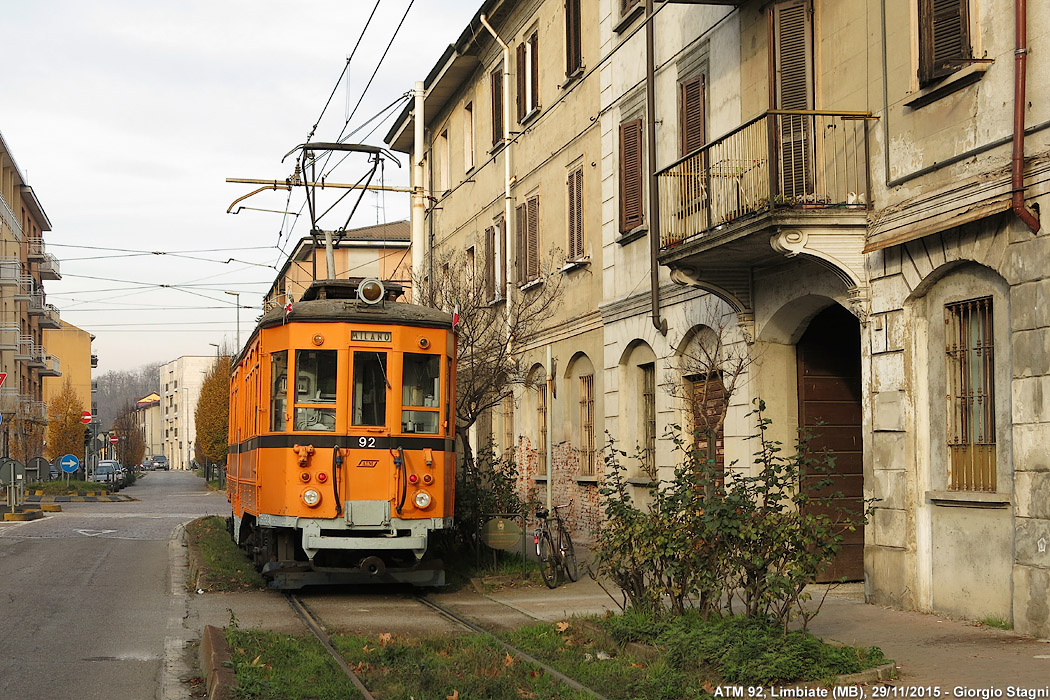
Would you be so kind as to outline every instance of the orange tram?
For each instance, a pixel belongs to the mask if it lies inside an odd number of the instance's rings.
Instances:
[[[450,315],[431,308],[395,301],[403,291],[398,285],[373,279],[316,281],[291,308],[277,308],[265,313],[234,363],[231,374],[230,419],[227,495],[234,511],[229,525],[235,542],[245,549],[273,588],[294,589],[313,584],[387,582],[404,582],[426,586],[444,584],[442,563],[427,553],[431,533],[452,527],[454,502],[454,419],[456,344]]]

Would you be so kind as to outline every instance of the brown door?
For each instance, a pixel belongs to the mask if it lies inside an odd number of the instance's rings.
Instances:
[[[815,483],[826,476],[821,474],[803,476],[803,487],[808,486],[815,496],[838,494],[829,505],[812,505],[813,512],[826,512],[839,523],[849,522],[846,513],[859,513],[862,509],[863,485],[861,413],[860,329],[857,318],[840,306],[835,305],[823,311],[813,319],[797,345],[798,388],[800,426],[814,435],[809,449],[816,453],[828,447],[836,455],[831,486],[817,490]],[[854,532],[845,531],[842,550],[819,577],[817,581],[863,580],[863,525],[857,525]]]

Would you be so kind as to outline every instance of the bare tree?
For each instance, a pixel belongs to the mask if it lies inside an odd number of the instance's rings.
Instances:
[[[465,253],[456,252],[435,260],[435,269],[440,271],[437,280],[417,280],[416,287],[421,293],[418,298],[432,300],[433,306],[451,312],[458,309],[459,319],[456,329],[458,348],[456,391],[456,433],[463,445],[465,462],[469,465],[474,461],[467,438],[469,429],[487,412],[499,404],[513,385],[525,383],[527,369],[520,364],[521,348],[551,322],[562,300],[561,276],[555,264],[559,259],[557,251],[541,266],[535,281],[515,292],[509,313],[504,292],[488,272],[476,269]]]

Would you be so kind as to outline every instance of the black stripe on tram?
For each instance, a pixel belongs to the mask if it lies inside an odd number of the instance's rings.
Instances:
[[[258,449],[286,448],[290,449],[295,445],[312,445],[316,448],[373,449],[395,449],[399,447],[408,450],[419,450],[427,448],[437,451],[454,451],[454,442],[451,438],[429,437],[334,435],[294,435],[282,434],[257,436],[238,444],[230,444],[228,452],[233,453],[243,453]]]

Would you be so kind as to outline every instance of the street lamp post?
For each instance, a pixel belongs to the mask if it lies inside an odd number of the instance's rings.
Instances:
[[[241,348],[240,339],[239,308],[240,310],[240,293],[233,291],[225,291],[226,294],[236,296],[236,306],[237,310],[236,315],[236,351],[239,352]]]
[[[219,344],[213,343],[209,343],[209,345],[211,345],[216,348],[216,356],[218,359],[219,355],[219,351],[220,347]]]

